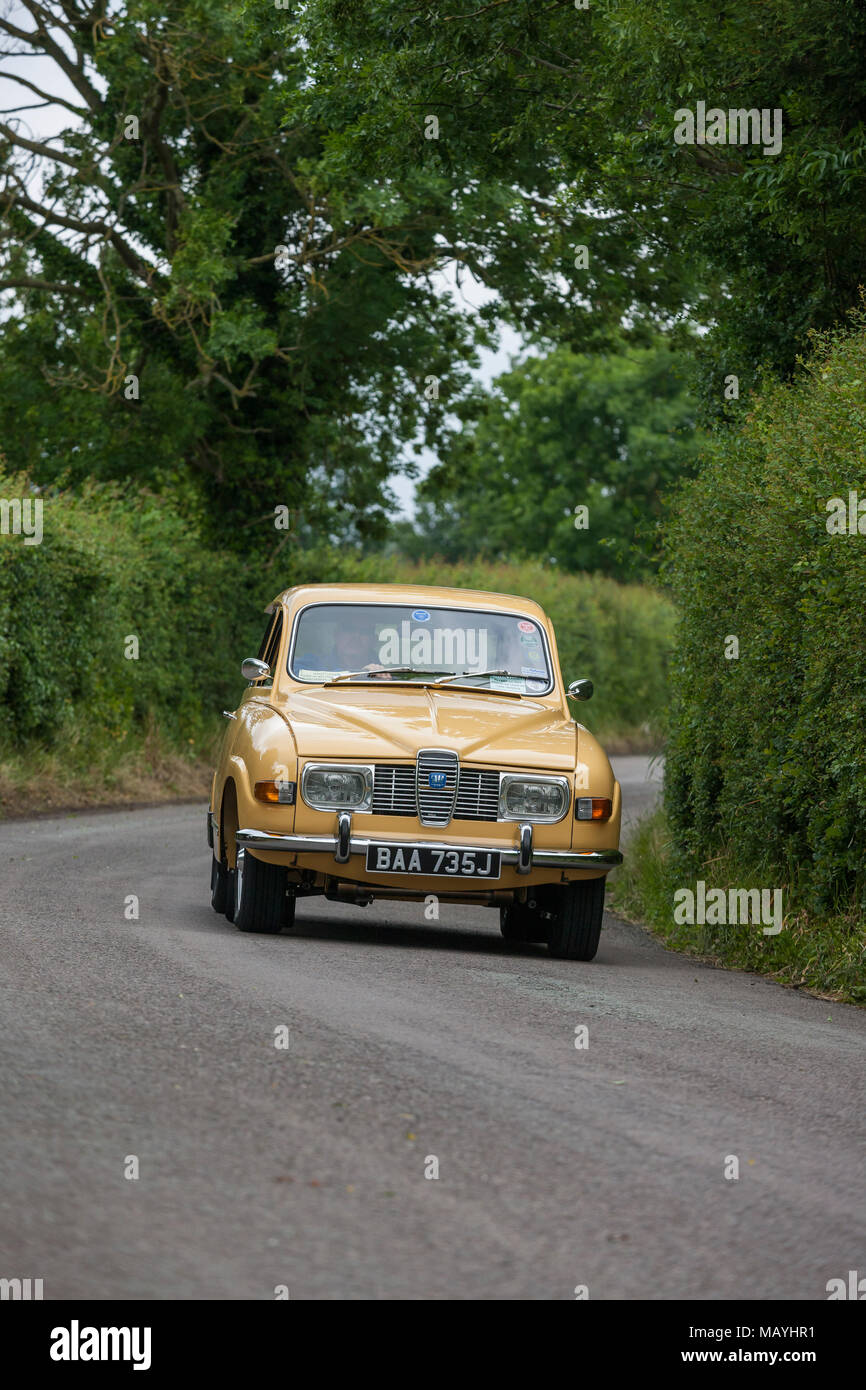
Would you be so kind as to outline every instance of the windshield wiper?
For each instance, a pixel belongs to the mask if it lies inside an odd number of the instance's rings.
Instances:
[[[436,683],[439,684],[447,683],[452,680],[464,679],[471,677],[477,680],[493,677],[508,677],[520,680],[526,679],[521,675],[502,669],[482,672],[465,671],[461,673],[449,673]]]
[[[384,667],[376,667],[371,670],[364,670],[342,673],[325,683],[332,684],[360,677],[375,678],[384,674],[391,675],[412,675],[437,677],[438,676],[453,677],[456,673],[437,670],[426,670],[409,667],[388,668]]]

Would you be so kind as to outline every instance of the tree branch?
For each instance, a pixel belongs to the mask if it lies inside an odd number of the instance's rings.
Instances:
[[[103,103],[98,93],[85,77],[83,71],[83,51],[75,45],[81,61],[77,64],[73,62],[63,48],[51,35],[42,23],[41,8],[31,0],[20,0],[38,25],[34,31],[22,30],[5,19],[0,19],[0,26],[4,31],[34,47],[38,41],[39,46],[60,68],[93,111],[100,111]],[[53,15],[48,17],[66,32]]]
[[[47,20],[49,24],[56,26],[76,47],[74,31],[57,15],[48,10],[36,0],[20,0],[36,22],[38,29],[45,29],[44,21]]]
[[[88,297],[88,292],[83,286],[61,282],[51,282],[33,277],[19,277],[0,280],[0,291],[10,289],[40,289],[45,291],[62,293]]]
[[[79,171],[82,167],[82,162],[40,141],[29,140],[4,123],[0,121],[0,135],[4,136],[13,144],[29,151],[64,164]]]
[[[51,96],[33,83],[18,74],[6,71],[3,75],[4,80],[14,81],[30,89],[37,95],[44,98],[52,104],[61,105],[80,118],[84,118],[87,113],[85,108],[76,106],[63,98],[58,96]]]
[[[25,193],[19,191],[13,195],[11,201],[43,217],[49,223],[63,226],[86,235],[93,235],[109,241],[128,268],[148,286],[164,284],[164,279],[151,264],[138,255],[117,231],[107,223],[101,220],[86,222],[55,211],[36,202]]]

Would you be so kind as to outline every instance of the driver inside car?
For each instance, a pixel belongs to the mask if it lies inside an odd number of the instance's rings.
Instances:
[[[319,654],[301,653],[296,656],[294,665],[297,672],[338,672],[343,675],[351,673],[370,673],[382,679],[391,679],[390,673],[381,667],[381,663],[368,661],[373,643],[370,637],[358,628],[347,627],[339,630],[328,650]]]
[[[340,631],[337,637],[336,648],[336,658],[342,674],[350,672],[367,672],[390,680],[390,673],[384,670],[379,662],[365,662],[365,658],[369,657],[372,644],[369,637],[360,629],[348,628]]]

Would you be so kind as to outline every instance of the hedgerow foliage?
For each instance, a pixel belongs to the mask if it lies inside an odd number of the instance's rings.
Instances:
[[[666,781],[666,809],[684,867],[692,870],[724,851],[742,864],[772,870],[775,882],[796,883],[804,902],[818,910],[844,901],[866,904],[866,534],[828,531],[839,498],[847,513],[850,493],[866,499],[866,315],[860,311],[848,331],[814,337],[812,353],[791,385],[770,384],[756,400],[742,430],[714,438],[697,478],[681,487],[667,537],[666,576],[682,616],[673,668]],[[725,658],[730,636],[738,638],[739,657]]]

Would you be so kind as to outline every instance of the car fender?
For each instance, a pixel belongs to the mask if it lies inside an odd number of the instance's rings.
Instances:
[[[230,738],[226,741],[214,780],[211,809],[219,808],[220,850],[232,865],[234,861],[234,830],[249,827],[277,833],[290,833],[294,828],[294,804],[268,804],[255,798],[255,784],[264,781],[290,781],[297,787],[298,766],[297,749],[289,722],[267,702],[258,697],[245,700],[237,711]]]
[[[596,822],[578,820],[572,813],[572,847],[576,849],[594,850],[615,849],[619,844],[621,817],[621,789],[606,753],[591,731],[576,723],[578,756],[575,780],[575,797],[606,797],[612,801],[612,814],[608,820]]]

